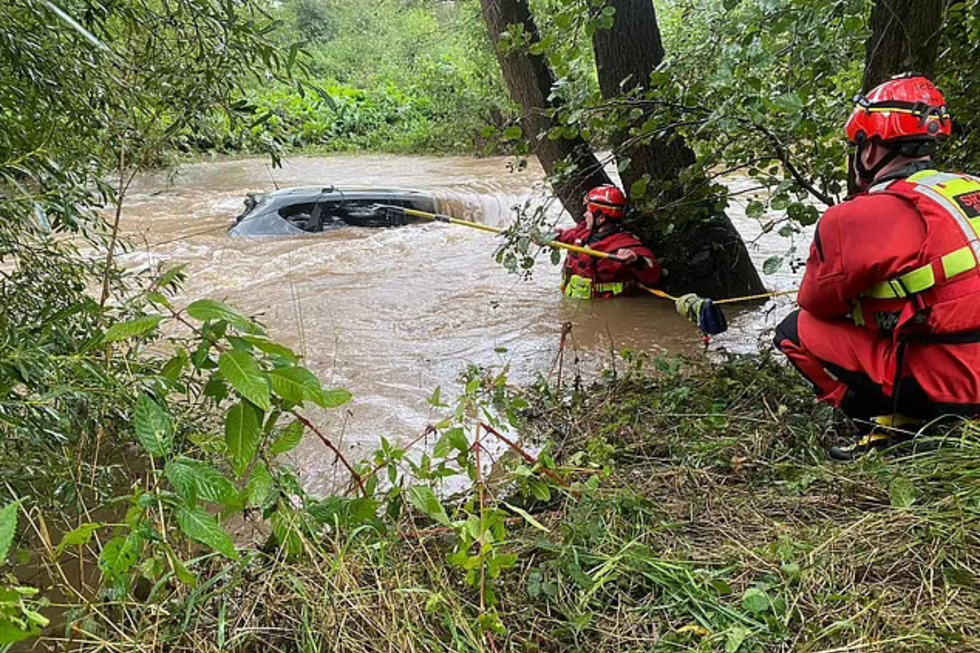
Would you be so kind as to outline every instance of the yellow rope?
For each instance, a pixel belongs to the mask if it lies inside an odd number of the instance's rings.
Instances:
[[[497,234],[502,234],[504,230],[477,223],[446,216],[401,207],[381,205],[384,207],[402,211],[407,215],[469,227]],[[746,296],[714,300],[714,304],[731,304],[755,301],[789,295],[797,293],[797,289],[792,290],[776,291]],[[591,256],[597,258],[619,260],[616,256],[605,252],[558,242],[552,242],[538,243],[546,246]],[[676,302],[679,298],[660,290],[637,283],[637,287],[660,298]]]

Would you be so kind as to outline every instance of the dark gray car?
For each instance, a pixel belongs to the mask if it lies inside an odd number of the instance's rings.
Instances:
[[[347,226],[386,227],[421,221],[398,212],[386,210],[381,205],[389,205],[432,213],[436,212],[435,200],[430,196],[416,191],[377,189],[349,189],[307,187],[279,190],[267,193],[249,193],[245,200],[245,208],[229,231],[233,236],[292,236],[325,231]]]

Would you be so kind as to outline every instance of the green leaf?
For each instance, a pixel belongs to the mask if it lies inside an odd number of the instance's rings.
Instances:
[[[747,205],[746,212],[746,216],[753,219],[757,219],[763,216],[765,212],[765,205],[761,201],[753,200]]]
[[[351,393],[345,390],[339,389],[333,390],[326,390],[321,393],[321,400],[316,402],[321,407],[325,409],[333,409],[348,404],[353,398]]]
[[[0,645],[6,645],[18,643],[39,635],[41,631],[40,627],[34,626],[26,627],[27,625],[23,628],[8,619],[0,617]]]
[[[445,407],[445,404],[442,403],[441,394],[441,386],[437,386],[428,401],[429,405],[439,408],[440,407]]]
[[[773,274],[779,270],[783,263],[783,257],[779,256],[771,256],[763,263],[763,270],[765,274],[769,275]]]
[[[893,508],[906,509],[910,507],[915,503],[917,496],[917,492],[913,483],[907,478],[903,476],[896,476],[889,484],[890,501]]]
[[[110,343],[143,335],[155,329],[164,318],[163,316],[145,316],[127,322],[119,323],[113,325],[107,330],[102,339],[102,343]]]
[[[273,482],[273,477],[264,463],[260,463],[255,466],[248,484],[248,506],[255,508],[260,508],[264,506],[272,490]]]
[[[234,503],[237,496],[237,491],[233,483],[218,470],[202,462],[187,458],[181,458],[167,463],[164,470],[164,474],[175,490],[188,505],[194,505],[198,499],[227,506]]]
[[[5,562],[13,542],[16,531],[18,516],[20,505],[20,501],[16,501],[4,507],[0,512],[0,565]]]
[[[743,626],[735,626],[729,630],[726,640],[725,649],[725,653],[737,653],[746,639],[752,633],[749,629]]]
[[[102,528],[105,524],[96,522],[87,523],[71,531],[63,536],[56,550],[56,558],[60,556],[66,548],[85,545],[90,541],[92,536],[98,529]]]
[[[538,501],[547,502],[551,500],[551,492],[549,486],[545,483],[536,479],[532,478],[528,483],[532,494]]]
[[[527,522],[532,526],[537,529],[550,534],[550,530],[537,521],[530,513],[516,506],[514,506],[506,502],[502,502],[507,508],[523,518]]]
[[[108,541],[104,546],[98,561],[99,568],[103,571],[103,575],[112,582],[120,580],[138,563],[142,547],[142,540],[138,535],[132,534],[126,537],[118,536]]]
[[[237,560],[239,555],[231,538],[210,514],[198,509],[189,509],[181,507],[177,511],[177,521],[182,531],[189,537],[217,551],[229,559]]]
[[[169,545],[166,548],[166,552],[176,575],[179,581],[189,587],[194,588],[197,586],[197,580],[193,573],[191,573],[184,563],[180,559]]]
[[[632,183],[629,194],[631,199],[635,201],[636,200],[644,198],[646,196],[650,179],[649,175],[645,175]]]
[[[275,456],[287,453],[297,447],[302,440],[303,435],[305,431],[305,427],[300,421],[295,421],[285,428],[281,432],[269,450],[271,455]]]
[[[174,432],[174,427],[169,413],[147,395],[143,393],[138,400],[134,410],[133,421],[138,440],[146,451],[153,456],[162,457],[167,455],[171,452]]]
[[[447,526],[452,525],[444,508],[432,489],[426,486],[420,486],[416,485],[411,487],[407,492],[409,500],[414,507],[440,524]]]
[[[265,374],[251,354],[243,351],[226,351],[219,357],[219,368],[225,378],[240,395],[254,404],[264,411],[268,411],[271,407],[270,387]]]
[[[186,308],[187,314],[193,318],[202,321],[224,321],[240,330],[253,335],[264,335],[263,330],[249,320],[245,318],[223,303],[205,299],[194,302]]]
[[[504,130],[502,136],[505,141],[512,141],[521,139],[523,136],[523,131],[521,127],[517,126],[513,126]]]
[[[303,367],[292,367],[273,370],[268,373],[268,379],[273,393],[292,404],[302,404],[306,399],[318,404],[322,402],[322,389],[318,378],[310,371]]]
[[[749,588],[743,596],[742,602],[743,608],[755,614],[761,614],[770,608],[770,600],[768,595],[765,591],[758,588]]]
[[[244,401],[237,404],[230,409],[226,417],[225,428],[226,444],[233,467],[237,476],[241,477],[245,472],[257,453],[261,437],[261,414],[253,405]]]
[[[256,336],[244,336],[241,338],[261,351],[271,356],[281,358],[295,365],[299,358],[292,350],[287,347]]]

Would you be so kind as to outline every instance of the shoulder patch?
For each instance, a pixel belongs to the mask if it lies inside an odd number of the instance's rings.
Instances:
[[[980,190],[972,190],[965,193],[952,197],[953,201],[960,207],[967,216],[971,218],[980,216]]]

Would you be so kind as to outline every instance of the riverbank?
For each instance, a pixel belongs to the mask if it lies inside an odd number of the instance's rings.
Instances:
[[[393,486],[369,499],[329,499],[309,511],[321,526],[276,530],[268,545],[232,565],[207,556],[188,564],[198,578],[196,588],[159,582],[149,603],[96,606],[93,615],[111,615],[118,632],[103,632],[115,650],[366,651],[980,651],[980,605],[977,587],[980,440],[974,430],[958,426],[930,440],[931,445],[841,466],[828,462],[823,448],[850,428],[811,400],[810,390],[790,369],[764,356],[740,358],[714,367],[677,358],[652,361],[630,355],[600,381],[565,378],[563,391],[542,382],[531,388],[511,389],[503,376],[471,369],[465,397],[426,456],[385,446],[366,467],[389,477]],[[512,457],[488,475],[483,443],[511,422],[517,424]],[[476,481],[471,491],[440,500],[422,485],[436,487],[453,459]],[[462,428],[480,408],[492,406],[510,417],[498,425],[479,417],[475,431]],[[417,478],[414,491],[388,468],[393,461]]]

